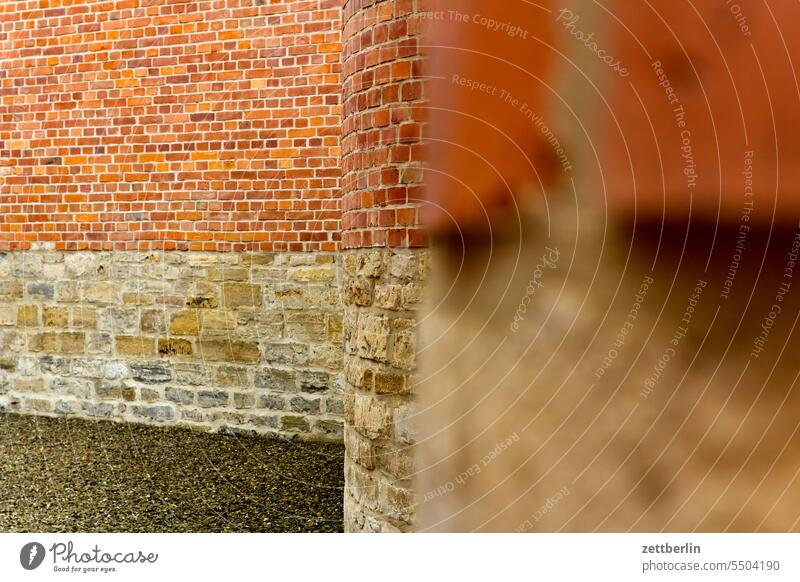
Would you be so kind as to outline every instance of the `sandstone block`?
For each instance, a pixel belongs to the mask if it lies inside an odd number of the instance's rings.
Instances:
[[[62,307],[55,307],[47,306],[43,308],[42,318],[42,322],[45,327],[66,328],[69,324],[69,312],[68,308]]]
[[[188,310],[173,314],[171,318],[170,333],[177,335],[198,335],[200,331],[200,317],[197,310]]]
[[[83,353],[85,350],[86,341],[85,340],[85,332],[67,332],[58,334],[59,340],[59,348],[62,353],[69,354]]]
[[[37,327],[39,324],[39,309],[37,305],[19,305],[17,319],[19,326],[30,327]]]
[[[125,356],[140,357],[154,354],[154,339],[140,336],[116,336],[115,341],[117,354]]]
[[[223,283],[223,300],[225,307],[230,309],[240,307],[257,307],[261,306],[263,301],[261,285],[250,284],[246,283]]]
[[[140,321],[140,330],[144,333],[156,334],[165,332],[167,330],[166,313],[163,309],[151,309],[142,311]]]
[[[185,356],[192,355],[193,351],[192,343],[189,340],[177,338],[158,338],[158,354],[166,356]]]
[[[199,354],[202,359],[210,361],[224,361],[250,363],[256,363],[260,361],[261,355],[258,343],[252,342],[236,341],[201,339],[199,346]]]
[[[387,358],[387,350],[390,330],[387,318],[383,316],[364,313],[358,315],[356,342],[358,353],[363,357],[380,361],[385,361]]]
[[[354,419],[353,426],[364,436],[370,439],[383,438],[387,437],[391,433],[392,419],[392,410],[388,405],[372,396],[359,393],[356,393],[354,404]]]

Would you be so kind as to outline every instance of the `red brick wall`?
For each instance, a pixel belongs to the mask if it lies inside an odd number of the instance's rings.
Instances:
[[[297,250],[335,250],[339,236],[340,207],[341,57],[341,0],[287,2],[268,0],[17,0],[0,2],[0,250],[25,249],[37,242],[50,242],[60,249]],[[404,111],[387,127],[409,129],[410,115]],[[394,78],[404,73],[402,67],[393,72]]]
[[[342,138],[342,242],[344,248],[360,248],[376,246],[403,247],[426,246],[425,234],[419,225],[418,204],[421,199],[422,122],[424,115],[421,64],[418,36],[423,21],[416,14],[420,11],[419,0],[348,0],[344,9],[343,83],[344,115]]]

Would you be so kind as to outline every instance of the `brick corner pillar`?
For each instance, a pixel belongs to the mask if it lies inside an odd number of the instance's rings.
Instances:
[[[418,312],[428,268],[427,240],[418,220],[421,191],[422,80],[420,76],[419,25],[416,0],[347,0],[344,4],[343,64],[342,209],[342,249],[344,302],[345,388],[345,483],[344,508],[345,532],[385,532],[410,531],[414,522],[414,496],[411,479],[414,471],[411,450],[414,440],[410,422],[414,399],[413,378],[416,362]]]

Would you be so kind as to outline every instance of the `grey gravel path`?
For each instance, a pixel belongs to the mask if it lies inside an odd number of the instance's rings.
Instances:
[[[200,433],[184,429],[168,429],[138,425],[0,414],[0,531],[75,532],[261,532],[342,531],[343,448],[339,445],[277,442],[257,438]]]

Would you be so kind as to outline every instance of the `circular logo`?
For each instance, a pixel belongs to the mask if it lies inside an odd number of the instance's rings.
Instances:
[[[23,568],[27,570],[33,570],[40,566],[45,557],[45,549],[43,545],[37,542],[30,542],[23,546],[20,552],[20,562]]]

